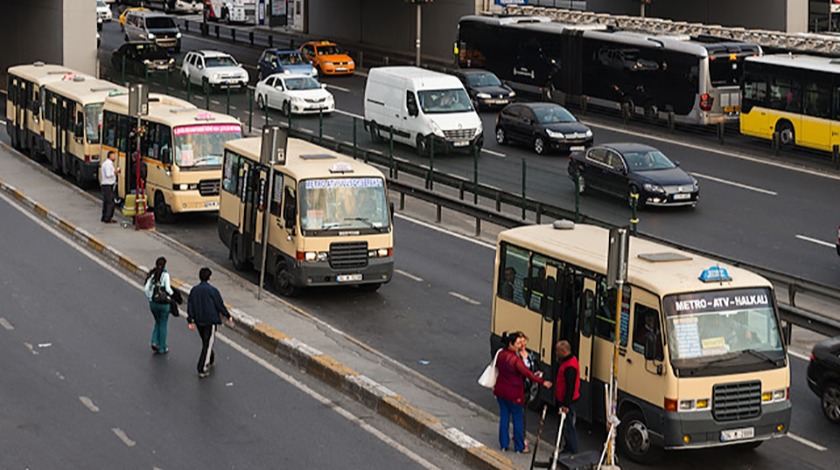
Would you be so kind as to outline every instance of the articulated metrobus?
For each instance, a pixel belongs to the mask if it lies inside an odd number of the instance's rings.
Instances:
[[[97,181],[100,155],[100,134],[104,101],[108,96],[127,93],[125,88],[104,80],[81,76],[75,76],[46,84],[42,93],[44,100],[43,126],[47,161],[52,170],[58,173],[72,176],[81,188]]]
[[[615,30],[603,25],[578,25],[553,22],[548,17],[496,17],[471,15],[460,18],[458,34],[460,66],[488,69],[513,86],[527,92],[540,93],[545,99],[562,103],[569,101],[620,110],[627,109],[630,113],[667,121],[672,112],[675,123],[706,125],[737,120],[740,108],[740,88],[741,68],[745,58],[762,53],[757,44],[708,37],[662,36]]]
[[[174,222],[178,213],[218,211],[219,206],[219,192],[224,144],[228,140],[242,138],[242,125],[236,118],[222,114],[202,110],[184,100],[165,95],[149,94],[148,115],[142,117],[140,131],[140,153],[142,160],[147,202],[151,202],[157,221],[164,223]],[[129,116],[128,109],[128,94],[106,97],[103,115],[101,159],[107,158],[107,152],[117,152],[117,167],[123,169],[118,180],[118,194],[121,199],[135,191],[137,145],[134,131],[138,120]]]
[[[12,144],[16,149],[27,152],[33,158],[39,158],[45,152],[44,137],[42,92],[45,84],[84,75],[64,66],[36,62],[32,64],[15,66],[8,68],[6,115],[6,128]]]
[[[790,424],[789,367],[771,283],[752,272],[631,236],[627,280],[622,290],[618,366],[619,403],[617,410],[620,422],[618,433],[618,448],[635,461],[652,462],[662,455],[662,449],[689,449],[733,445],[752,449],[768,439],[785,435]],[[560,339],[569,340],[580,363],[581,383],[577,414],[588,421],[605,421],[604,386],[609,383],[613,359],[616,318],[616,290],[607,285],[608,229],[562,221],[554,224],[527,226],[504,231],[498,236],[490,348],[497,349],[503,332],[522,331],[530,338],[546,377],[555,377],[557,364],[552,345]],[[540,397],[553,401],[550,390],[541,392]]]
[[[834,145],[840,145],[840,60],[834,58],[793,54],[776,54],[749,58],[744,62],[744,77],[742,85],[743,107],[740,124],[741,134],[772,140],[774,133],[778,135],[779,143],[784,146],[796,145],[831,152]]]
[[[392,215],[388,204],[385,177],[377,168],[299,139],[288,138],[285,165],[275,165],[274,183],[271,200],[267,202],[268,194],[269,165],[260,163],[261,138],[248,138],[226,142],[219,220],[219,236],[230,251],[230,256],[236,269],[261,265],[264,240],[268,240],[265,272],[274,278],[274,286],[283,295],[291,297],[300,293],[304,287],[354,285],[363,290],[374,291],[391,280],[393,269],[393,234]],[[269,217],[267,237],[263,235],[265,217]]]

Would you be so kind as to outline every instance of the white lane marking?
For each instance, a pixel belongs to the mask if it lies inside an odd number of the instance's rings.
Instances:
[[[136,442],[132,440],[127,436],[125,432],[118,428],[112,428],[112,432],[126,445],[129,447],[134,447],[136,444]]]
[[[480,305],[481,303],[462,294],[455,292],[451,292],[450,290],[449,295],[450,295],[461,300],[473,305]]]
[[[6,319],[2,317],[0,317],[0,326],[1,326],[5,329],[10,331],[14,329],[13,325]]]
[[[237,110],[238,108],[236,106],[232,105],[230,107],[231,110]]]
[[[217,333],[216,337],[221,341],[250,359],[267,370],[322,404],[330,408],[393,448],[425,468],[430,469],[436,469],[437,467],[409,449],[405,447],[363,421],[348,411],[339,406],[334,402],[293,377],[277,368],[252,352],[223,335]]]
[[[339,114],[363,120],[364,118],[363,116],[352,113],[345,111],[336,108],[334,112],[338,113]]]
[[[831,248],[835,248],[835,244],[816,239],[802,235],[795,235],[795,238],[813,243],[827,247]]]
[[[495,251],[496,247],[495,245],[479,240],[475,239],[441,228],[429,223],[401,214],[395,214],[395,216],[432,230],[466,241],[491,249]]]
[[[424,282],[424,280],[420,277],[416,276],[405,271],[399,269],[395,269],[394,271],[399,274],[412,280],[418,282]]]
[[[92,412],[96,413],[100,411],[99,407],[97,407],[89,397],[81,396],[79,398],[83,405],[89,409]]]
[[[757,192],[774,196],[779,195],[776,192],[752,186],[740,183],[699,173],[693,173],[692,171],[691,175],[704,179],[706,179],[717,182]]]
[[[39,353],[34,347],[31,343],[25,342],[24,343],[25,345],[30,351],[33,355],[39,355]]]
[[[487,149],[486,148],[482,148],[481,151],[487,153],[491,155],[497,156],[502,158],[506,158],[506,154],[505,154]]]
[[[827,450],[827,448],[813,442],[797,435],[787,432],[786,436],[798,442],[814,449],[818,451],[823,452]]]
[[[806,361],[810,361],[810,356],[806,354],[794,351],[789,349],[788,354],[803,360]]]
[[[219,105],[223,104],[221,102],[217,100],[212,100],[211,98],[210,102],[215,105]]]
[[[335,89],[344,92],[351,92],[351,90],[347,88],[341,87],[334,85],[330,84],[326,84],[327,88],[331,89]]]

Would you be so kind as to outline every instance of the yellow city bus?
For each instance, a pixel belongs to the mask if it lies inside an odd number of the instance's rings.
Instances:
[[[776,133],[780,146],[791,147],[795,145],[830,152],[834,146],[840,144],[840,63],[835,58],[792,54],[778,54],[759,57],[748,57],[744,63],[744,77],[742,83],[743,100],[740,121],[740,132],[745,135],[771,140]]]
[[[142,158],[141,174],[145,183],[147,201],[153,207],[156,220],[162,223],[173,223],[179,213],[217,211],[219,207],[219,192],[224,144],[228,140],[242,138],[242,127],[240,121],[233,117],[200,109],[185,100],[154,93],[149,95],[148,114],[142,117],[140,131],[140,154]],[[123,198],[135,191],[137,140],[134,136],[138,121],[128,114],[128,94],[106,97],[103,116],[101,159],[107,158],[107,152],[117,151],[117,167],[123,169],[118,180],[118,197]]]
[[[81,76],[74,76],[44,84],[42,95],[44,100],[43,123],[47,162],[54,172],[72,176],[81,188],[97,181],[100,155],[100,133],[104,101],[110,95],[127,93],[125,88],[104,80]]]
[[[47,83],[84,75],[61,65],[46,64],[42,62],[36,62],[32,64],[13,66],[8,69],[6,112],[6,128],[12,144],[16,149],[26,152],[33,158],[39,158],[45,151],[43,136],[44,131],[42,116],[43,107],[41,99],[43,86]]]
[[[304,287],[354,285],[365,291],[374,291],[391,280],[393,269],[393,235],[392,212],[388,204],[385,177],[378,169],[319,146],[298,139],[288,138],[285,165],[276,165],[271,202],[266,203],[269,172],[268,165],[260,163],[261,140],[257,137],[226,142],[219,219],[219,236],[228,249],[235,268],[257,267],[261,265],[263,240],[267,239],[266,273],[272,276],[277,291],[288,297],[298,295]],[[264,217],[269,217],[268,235],[263,237]]]
[[[751,272],[639,238],[630,237],[627,280],[622,289],[617,377],[619,390],[617,447],[632,460],[644,463],[656,461],[666,449],[692,449],[732,445],[752,449],[768,439],[783,436],[789,429],[791,407],[789,396],[790,372],[771,283]],[[552,346],[560,339],[569,340],[580,363],[581,383],[577,414],[586,421],[605,421],[605,385],[610,382],[615,340],[616,290],[607,285],[608,229],[558,220],[555,224],[525,226],[504,231],[498,236],[491,331],[491,349],[498,349],[502,332],[522,331],[530,338],[543,373],[553,381],[558,365]],[[553,390],[540,391],[539,400],[553,400]]]

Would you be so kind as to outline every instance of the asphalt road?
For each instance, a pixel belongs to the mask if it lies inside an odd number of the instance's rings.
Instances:
[[[11,207],[5,199],[0,200],[0,234],[7,248],[0,252],[0,290],[5,300],[0,315],[0,353],[3,377],[0,393],[0,469],[43,468],[253,468],[460,468],[455,464],[391,424],[294,370],[275,358],[249,351],[236,339],[217,342],[216,365],[210,378],[198,379],[195,364],[201,344],[197,334],[188,330],[183,319],[170,319],[169,355],[154,355],[148,346],[153,320],[142,291],[81,252]],[[376,433],[365,430],[336,411],[364,420]],[[255,354],[281,370],[279,374],[252,360]],[[404,446],[397,450],[392,441]]]

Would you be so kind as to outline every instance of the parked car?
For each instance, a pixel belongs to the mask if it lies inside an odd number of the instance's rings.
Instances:
[[[255,92],[257,104],[260,109],[271,108],[280,109],[284,115],[295,114],[310,114],[322,112],[326,114],[332,113],[335,108],[333,95],[315,79],[307,75],[289,75],[280,73],[272,75],[257,83]]]
[[[516,96],[516,92],[506,85],[493,73],[485,70],[477,69],[462,69],[453,73],[464,85],[470,97],[476,112],[484,108],[491,108],[504,106],[510,104]]]
[[[165,48],[174,50],[175,53],[179,53],[181,48],[181,33],[173,18],[163,13],[150,11],[132,11],[126,16],[124,28],[125,38],[126,42],[133,41],[154,41],[159,46]]]
[[[312,62],[322,75],[349,75],[354,73],[355,68],[355,64],[352,58],[338,47],[336,43],[329,41],[312,41],[303,44],[299,49],[307,59]]]
[[[573,181],[577,181],[578,191],[582,194],[591,188],[622,197],[629,200],[632,193],[638,193],[638,207],[653,206],[696,206],[699,199],[699,185],[696,179],[685,172],[678,165],[657,149],[647,145],[635,143],[612,143],[595,146],[587,150],[572,152],[568,166],[568,172]]]
[[[507,106],[497,115],[496,126],[496,142],[503,146],[511,142],[519,142],[532,147],[536,153],[542,155],[552,150],[568,151],[583,150],[593,144],[593,134],[590,128],[577,120],[575,116],[562,106],[552,103],[515,103]]]
[[[317,78],[318,74],[317,70],[309,60],[305,58],[299,50],[291,50],[265,49],[261,55],[258,64],[258,81],[275,73],[300,74]]]
[[[105,21],[111,21],[113,18],[111,7],[107,4],[106,4],[104,0],[96,0],[96,7],[97,17]]]
[[[813,347],[807,372],[807,379],[809,387],[820,399],[823,412],[827,419],[833,423],[840,424],[840,336],[819,342]]]
[[[111,60],[113,70],[120,71],[125,65],[125,72],[135,75],[142,76],[148,73],[159,72],[168,72],[175,69],[175,59],[164,50],[152,42],[144,41],[128,42],[122,45],[112,53]]]
[[[203,91],[208,94],[214,89],[237,88],[242,91],[246,90],[249,82],[249,74],[231,55],[222,52],[209,50],[189,51],[183,62],[181,74],[181,83],[186,88],[189,83],[201,86]]]

